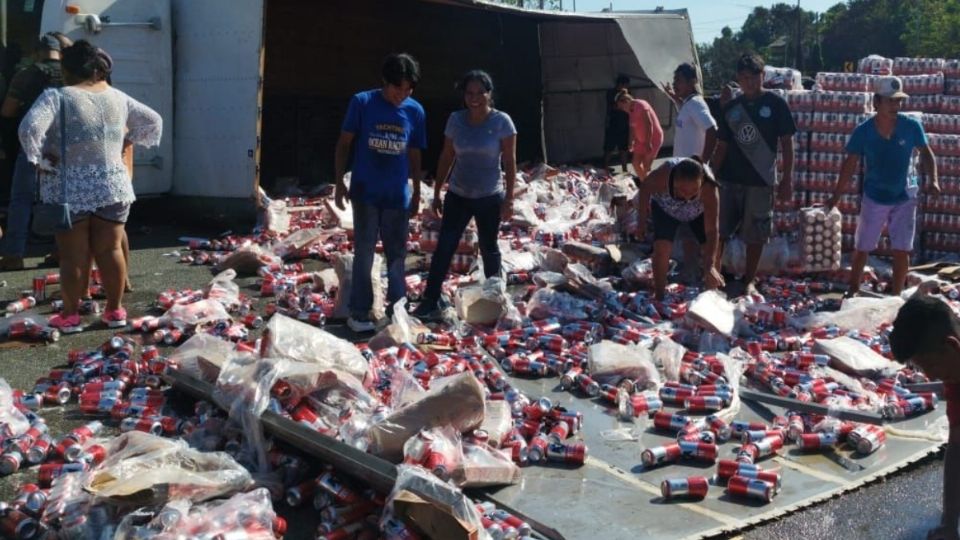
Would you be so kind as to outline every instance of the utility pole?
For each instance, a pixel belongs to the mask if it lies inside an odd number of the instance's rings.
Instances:
[[[796,26],[795,57],[795,63],[794,67],[802,72],[802,38],[801,34],[802,24],[802,20],[800,4],[800,0],[797,0],[796,13]]]

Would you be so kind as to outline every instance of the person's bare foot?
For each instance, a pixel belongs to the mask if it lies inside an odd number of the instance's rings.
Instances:
[[[124,288],[124,292],[129,293],[134,291],[134,289],[131,284],[129,280],[128,279],[125,283]]]

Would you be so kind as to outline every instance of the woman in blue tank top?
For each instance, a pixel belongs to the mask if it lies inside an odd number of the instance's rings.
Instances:
[[[648,219],[652,214],[654,231],[654,246],[653,261],[655,296],[658,300],[663,298],[667,282],[667,275],[674,236],[681,223],[687,223],[701,246],[705,289],[711,290],[725,285],[718,266],[719,226],[719,187],[710,170],[695,157],[670,159],[646,177],[641,185],[639,197],[639,237],[645,236]]]

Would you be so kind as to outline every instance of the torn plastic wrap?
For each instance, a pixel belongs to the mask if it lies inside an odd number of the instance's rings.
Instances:
[[[479,540],[490,540],[490,536],[483,527],[480,515],[474,503],[464,495],[462,491],[442,481],[421,466],[415,465],[399,465],[397,469],[397,480],[393,489],[387,499],[384,513],[381,522],[381,527],[387,528],[390,520],[396,519],[404,522],[431,538],[475,538]],[[437,518],[438,511],[446,515],[447,519]]]
[[[495,449],[486,444],[464,441],[462,445],[462,452],[463,458],[461,466],[456,472],[453,479],[457,486],[463,488],[475,488],[516,484],[521,481],[521,470],[504,451]]]
[[[680,369],[684,355],[687,351],[685,347],[677,343],[671,339],[667,338],[661,340],[653,350],[651,358],[655,366],[663,370],[664,376],[667,381],[678,381],[680,376]]]
[[[20,410],[14,404],[13,391],[5,379],[0,378],[0,428],[8,438],[17,437],[24,434],[30,427],[30,423]]]
[[[892,323],[905,300],[899,297],[871,298],[859,297],[844,300],[839,311],[831,312],[825,312],[815,313],[806,317],[791,319],[790,324],[798,328],[805,330],[828,326],[836,326],[842,331],[856,330],[868,333],[873,333],[882,325]]]
[[[291,218],[290,213],[287,207],[286,201],[282,200],[272,200],[267,205],[265,209],[265,221],[264,226],[267,231],[283,234],[289,232]]]
[[[240,295],[240,289],[238,284],[234,281],[237,275],[236,271],[231,269],[227,269],[216,275],[205,288],[205,296],[206,298],[218,301],[227,309],[239,305]]]
[[[484,404],[484,419],[479,429],[485,432],[488,435],[489,443],[493,446],[498,448],[510,432],[513,426],[513,422],[510,405],[506,400],[487,400]]]
[[[246,540],[274,540],[284,533],[274,529],[276,517],[268,490],[260,488],[249,492],[237,494],[228,499],[195,505],[185,500],[172,501],[158,510],[143,508],[126,515],[118,527],[113,540],[138,540],[176,538],[242,538]]]
[[[814,348],[814,352],[821,353],[831,357],[831,366],[844,373],[856,376],[873,378],[895,376],[896,372],[903,369],[903,365],[889,360],[861,342],[846,336],[842,336],[834,339],[817,339]]]
[[[727,272],[735,276],[741,276],[745,274],[746,270],[746,246],[742,240],[738,237],[734,237],[725,244],[723,253],[721,259],[721,267]]]
[[[427,394],[417,401],[392,413],[384,419],[371,426],[369,431],[370,441],[370,452],[390,461],[399,462],[402,458],[403,445],[411,437],[423,429],[449,425],[462,433],[474,430],[482,424],[484,417],[484,388],[472,373],[467,372],[451,377],[445,377],[450,381],[443,384],[436,384]]]
[[[710,331],[716,332],[728,338],[733,335],[738,322],[742,319],[742,315],[737,311],[736,306],[727,299],[725,294],[719,291],[713,290],[700,293],[690,304],[686,316],[687,320]]]
[[[242,247],[234,251],[217,265],[218,269],[222,271],[233,270],[239,275],[248,276],[256,275],[260,267],[264,266],[277,265],[282,263],[282,259],[278,256],[266,250],[258,244],[251,244]]]
[[[334,260],[333,265],[339,284],[335,298],[335,307],[331,318],[338,319],[345,319],[351,315],[349,305],[353,279],[353,272],[354,254],[341,254]],[[375,254],[370,277],[373,288],[374,297],[373,306],[373,316],[376,321],[384,316],[384,309],[385,295],[380,272],[382,264],[382,258],[379,254]]]
[[[292,255],[330,236],[334,232],[316,228],[312,229],[303,229],[291,234],[278,243],[273,246],[273,251],[277,256],[284,258]]]
[[[408,439],[403,446],[403,463],[421,465],[442,480],[447,481],[458,471],[462,468],[464,458],[460,433],[452,427],[448,425],[423,430]]]
[[[354,345],[323,330],[276,313],[266,326],[263,337],[262,354],[266,357],[286,358],[296,361],[313,363],[325,368],[344,371],[361,380],[366,376],[368,366],[366,361]]]
[[[588,367],[590,375],[599,383],[615,384],[625,377],[634,380],[638,388],[657,389],[661,383],[659,373],[654,365],[650,350],[644,347],[623,345],[605,340],[598,343],[591,345],[588,351]]]
[[[574,320],[580,320],[589,318],[588,310],[594,303],[567,293],[545,288],[536,291],[528,304],[528,315],[535,320],[551,318],[555,317],[565,321]]]
[[[230,419],[241,426],[244,436],[242,441],[241,460],[260,473],[268,473],[270,468],[266,455],[267,446],[259,419],[270,403],[273,390],[278,387],[278,382],[282,380],[282,390],[277,392],[284,401],[295,403],[322,385],[321,374],[329,373],[331,368],[314,362],[299,362],[281,358],[260,358],[247,354],[233,354],[223,367],[217,380],[213,398],[229,412]],[[332,380],[336,375],[329,375]]]
[[[230,342],[210,334],[201,332],[194,335],[175,350],[168,359],[169,364],[178,366],[179,370],[195,378],[208,382],[215,382],[219,374],[220,370],[234,350],[233,346]]]
[[[206,299],[187,304],[174,304],[160,319],[162,326],[171,326],[183,329],[212,322],[224,320],[230,320],[230,316],[222,303],[212,299]]]
[[[86,475],[81,473],[72,473],[63,475],[53,480],[51,487],[47,495],[47,501],[39,520],[42,525],[57,530],[55,538],[62,540],[83,540],[99,538],[112,538],[113,510],[106,505],[97,502],[95,496],[84,490],[84,479]]]
[[[168,439],[136,431],[120,434],[107,444],[107,458],[86,476],[84,488],[96,496],[139,505],[154,505],[177,499],[185,499],[196,502],[228,495],[251,488],[253,483],[249,472],[225,452],[200,452],[189,447],[185,441]]]
[[[458,289],[455,298],[455,303],[458,317],[465,322],[471,324],[493,325],[507,312],[512,303],[506,293],[506,284],[500,277],[492,277],[485,280],[480,286],[468,287]]]

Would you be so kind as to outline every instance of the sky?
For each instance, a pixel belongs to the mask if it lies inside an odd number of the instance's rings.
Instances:
[[[598,11],[612,4],[615,11],[636,10],[652,10],[661,5],[666,9],[675,9],[686,8],[689,13],[696,43],[710,42],[719,35],[723,26],[730,26],[734,31],[738,30],[754,7],[760,5],[768,7],[778,2],[767,1],[761,2],[751,2],[747,0],[689,0],[681,1],[659,0],[575,0],[563,0],[563,10],[571,10],[575,2],[577,11]],[[800,0],[801,8],[808,11],[823,12],[841,0]],[[781,0],[794,6],[797,0]]]

